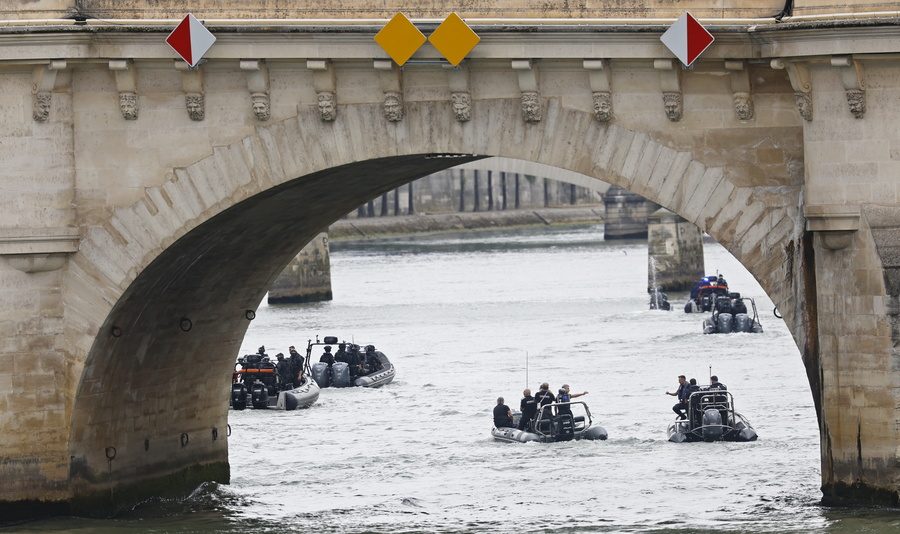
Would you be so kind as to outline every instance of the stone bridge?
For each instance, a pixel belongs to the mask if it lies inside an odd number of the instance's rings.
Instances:
[[[231,367],[253,311],[280,270],[320,229],[367,200],[429,173],[487,156],[500,156],[562,168],[626,188],[686,218],[717,239],[754,275],[781,310],[805,363],[821,431],[822,489],[826,502],[897,502],[900,479],[900,348],[900,129],[900,43],[896,15],[881,3],[748,1],[628,2],[535,3],[524,0],[472,0],[461,13],[483,39],[458,70],[449,68],[427,44],[400,70],[371,39],[387,17],[403,7],[427,34],[446,13],[443,3],[386,1],[377,10],[355,0],[302,2],[45,0],[1,5],[0,78],[0,304],[0,498],[3,518],[44,511],[104,512],[148,496],[185,492],[204,480],[228,481],[227,401]],[[682,69],[658,40],[662,31],[685,7],[707,21],[717,41],[691,69]],[[185,11],[193,11],[219,38],[201,66],[187,70],[162,41]]]

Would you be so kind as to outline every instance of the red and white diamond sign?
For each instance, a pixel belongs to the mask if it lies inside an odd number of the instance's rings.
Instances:
[[[680,18],[673,23],[661,37],[663,44],[686,66],[690,66],[714,41],[712,34],[705,28],[689,13],[685,12]]]
[[[208,30],[192,14],[188,14],[168,36],[165,42],[191,67],[196,66],[217,38]]]

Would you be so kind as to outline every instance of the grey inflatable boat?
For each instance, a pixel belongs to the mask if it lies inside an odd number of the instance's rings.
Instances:
[[[687,418],[674,421],[668,428],[667,432],[669,441],[678,443],[703,441],[707,442],[720,441],[747,442],[757,440],[758,436],[747,419],[734,410],[732,394],[724,390],[708,390],[695,392],[688,398]]]
[[[332,364],[330,371],[328,364],[323,362],[317,362],[310,367],[313,378],[323,387],[348,387],[353,386],[373,388],[380,387],[392,381],[396,372],[394,366],[382,352],[375,350],[375,355],[379,362],[380,369],[366,375],[356,377],[352,377],[347,363],[338,361]]]
[[[491,433],[495,440],[505,442],[555,442],[575,440],[605,440],[609,437],[607,431],[601,426],[593,423],[590,411],[585,402],[575,401],[575,402],[547,404],[540,409],[535,419],[526,431],[511,427],[493,427]],[[516,427],[522,414],[515,412],[513,422]]]
[[[310,407],[319,397],[320,389],[316,383],[309,375],[304,375],[300,385],[278,392],[278,384],[267,384],[257,377],[248,387],[243,381],[235,381],[232,386],[230,405],[232,409],[241,410],[251,407],[255,409],[270,409],[293,410]],[[244,374],[249,370],[243,370]]]

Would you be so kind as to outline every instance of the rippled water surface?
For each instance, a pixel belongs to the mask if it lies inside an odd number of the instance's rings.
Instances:
[[[396,381],[381,389],[325,389],[312,409],[294,412],[231,412],[231,486],[203,486],[187,501],[147,503],[118,520],[55,520],[18,526],[11,530],[178,532],[615,532],[620,531],[899,532],[900,517],[890,510],[830,510],[819,506],[819,446],[814,408],[799,354],[784,324],[772,316],[772,303],[749,273],[719,245],[705,246],[707,272],[723,271],[732,288],[756,299],[765,333],[703,336],[700,315],[682,314],[678,295],[672,312],[647,311],[647,243],[606,243],[594,227],[571,230],[533,230],[336,245],[332,257],[334,301],[322,304],[261,307],[241,351],[251,352],[264,343],[272,355],[319,333],[377,345],[399,368]],[[582,392],[597,421],[609,430],[609,441],[548,444],[502,444],[490,439],[491,410],[499,394],[516,406],[526,384],[534,388],[544,380],[555,390],[564,382]],[[665,441],[674,392],[678,373],[707,382],[711,367],[735,396],[736,408],[754,424],[761,438],[755,443],[673,444]]]

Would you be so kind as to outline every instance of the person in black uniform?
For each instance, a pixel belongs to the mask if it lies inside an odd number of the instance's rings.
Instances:
[[[513,418],[509,407],[505,405],[503,396],[497,399],[497,404],[493,410],[494,427],[499,428],[505,427],[509,428],[513,427]]]
[[[724,384],[720,383],[716,375],[712,375],[710,378],[710,385],[708,390],[712,391],[713,390],[727,390],[727,388]]]
[[[324,352],[320,358],[320,362],[328,363],[329,370],[334,363],[335,361],[334,355],[331,354],[331,346],[324,346]]]
[[[278,353],[276,356],[277,361],[276,366],[276,372],[280,380],[282,389],[286,389],[294,383],[291,374],[291,365],[289,361],[285,360],[283,353]]]
[[[380,362],[375,352],[375,347],[372,345],[366,345],[365,363],[366,369],[368,373],[373,373],[380,370],[381,366]]]
[[[685,411],[688,407],[688,400],[690,395],[689,390],[689,386],[684,375],[679,375],[678,378],[679,386],[675,393],[673,393],[666,391],[666,395],[677,396],[679,402],[673,406],[673,410],[679,417],[679,419],[686,419]]]
[[[304,372],[305,358],[297,352],[294,346],[290,346],[289,349],[291,369],[291,373],[295,384],[299,384],[303,380]]]
[[[360,347],[356,344],[350,344],[348,348],[348,355],[347,360],[351,377],[356,377],[361,375],[361,368],[364,364],[364,356],[360,352]]]
[[[530,430],[531,426],[531,422],[535,416],[537,411],[537,401],[532,395],[530,389],[526,388],[523,392],[523,398],[520,403],[521,417],[518,426],[518,430]]]
[[[349,363],[347,359],[346,343],[340,343],[338,346],[338,350],[334,357],[335,357],[335,361],[340,362]]]
[[[543,411],[540,409],[544,406],[555,402],[556,400],[555,396],[549,391],[549,383],[543,383],[540,387],[539,391],[535,394],[535,399],[537,407],[537,411],[535,419],[533,421],[533,426],[537,426],[537,418],[542,416],[544,421],[548,420],[552,415],[549,410]]]

